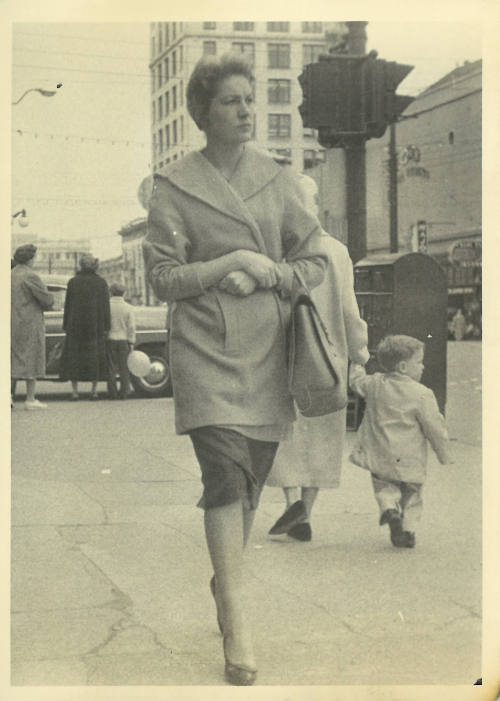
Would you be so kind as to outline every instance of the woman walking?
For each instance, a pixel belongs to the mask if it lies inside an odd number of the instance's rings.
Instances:
[[[17,379],[26,380],[26,393],[25,410],[47,409],[47,404],[41,402],[35,398],[36,379],[45,375],[45,335],[43,311],[51,308],[53,304],[53,296],[33,269],[37,247],[29,243],[16,249],[14,256],[14,267],[11,262],[11,407]]]
[[[150,203],[148,233],[143,246],[149,278],[157,296],[170,303],[170,359],[175,407],[176,432],[190,436],[200,466],[204,492],[199,504],[204,510],[206,539],[214,571],[210,585],[216,600],[219,623],[222,631],[226,681],[236,685],[253,685],[257,674],[253,646],[242,608],[243,550],[248,539],[259,497],[280,440],[285,437],[294,418],[293,402],[287,388],[285,333],[289,315],[288,298],[293,281],[293,268],[297,265],[312,288],[322,280],[325,259],[319,248],[319,224],[300,203],[294,179],[267,155],[248,144],[252,134],[254,77],[248,65],[239,57],[229,55],[200,59],[186,88],[189,113],[206,137],[206,148],[189,154],[156,175]]]
[[[293,439],[281,444],[266,486],[283,487],[286,503],[286,510],[269,531],[271,535],[285,534],[299,541],[311,541],[312,531],[310,523],[312,508],[320,488],[338,488],[340,481],[346,425],[346,409],[324,416],[309,418],[299,416],[294,428]],[[328,265],[324,279],[312,294],[343,367],[347,378],[348,360],[363,365],[369,360],[367,329],[366,323],[360,317],[354,290],[352,264],[346,247],[324,231],[321,240],[322,249],[328,257]],[[316,212],[317,185],[311,177],[301,175],[298,181],[304,204],[312,212]]]
[[[68,283],[64,311],[63,325],[66,335],[61,361],[61,378],[72,380],[72,400],[78,400],[78,381],[91,382],[91,400],[98,400],[97,386],[98,380],[107,380],[106,336],[110,328],[110,306],[108,285],[97,273],[98,259],[89,254],[84,254],[80,261],[80,270]]]

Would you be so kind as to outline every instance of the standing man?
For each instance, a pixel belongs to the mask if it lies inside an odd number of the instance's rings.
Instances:
[[[130,384],[129,379],[129,372],[127,364],[127,358],[135,343],[136,333],[134,312],[133,307],[126,302],[123,297],[126,288],[121,283],[112,283],[110,287],[110,303],[111,325],[107,341],[108,373],[108,391],[111,399],[125,399],[129,393]],[[116,379],[118,373],[120,380],[120,391],[118,395]]]
[[[51,308],[53,304],[53,296],[33,269],[34,260],[37,249],[33,244],[27,244],[16,249],[14,256],[15,265],[11,269],[11,393],[13,394],[17,379],[23,379],[26,383],[26,393],[25,410],[47,409],[47,405],[36,399],[35,395],[36,379],[45,375],[45,335],[43,311]]]

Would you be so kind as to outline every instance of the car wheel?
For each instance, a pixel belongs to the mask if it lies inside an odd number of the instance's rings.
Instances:
[[[136,349],[145,352],[149,357],[151,361],[151,369],[147,376],[143,377],[137,377],[131,374],[131,382],[137,394],[141,396],[154,398],[164,396],[172,396],[172,390],[169,365],[163,353],[163,349],[159,348],[137,347]]]

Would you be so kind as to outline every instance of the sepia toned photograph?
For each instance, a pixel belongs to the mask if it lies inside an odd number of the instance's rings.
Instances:
[[[10,625],[9,686],[16,691],[57,687],[219,687],[228,694],[235,685],[271,692],[273,687],[483,686],[484,659],[483,282],[483,39],[481,21],[172,21],[165,11],[165,21],[18,21],[11,25],[10,178]]]

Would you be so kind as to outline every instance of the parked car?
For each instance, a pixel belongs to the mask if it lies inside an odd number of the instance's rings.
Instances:
[[[131,374],[131,382],[137,394],[147,397],[171,396],[172,389],[168,361],[168,332],[166,328],[166,320],[167,310],[166,306],[156,307],[134,306],[134,311],[136,323],[136,340],[135,349],[145,352],[151,360],[151,370],[145,378],[138,378]],[[46,380],[59,381],[59,363],[65,335],[62,327],[64,306],[68,277],[52,274],[41,274],[42,279],[54,296],[54,304],[52,310],[44,312],[46,345]]]

